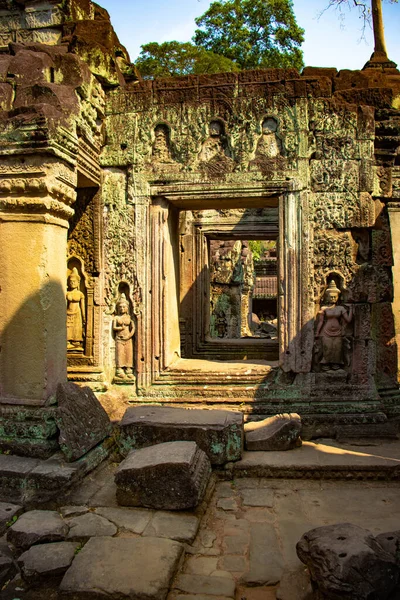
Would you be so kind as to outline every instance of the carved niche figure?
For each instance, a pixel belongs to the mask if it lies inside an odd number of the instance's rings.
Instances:
[[[134,380],[133,365],[133,344],[132,340],[135,330],[134,323],[129,314],[129,303],[124,293],[121,293],[116,305],[117,314],[113,320],[112,326],[115,337],[116,359],[116,378]]]
[[[67,279],[68,289],[66,296],[67,304],[67,351],[83,352],[84,329],[86,324],[85,311],[85,299],[84,295],[80,290],[80,276],[76,267],[74,267]]]
[[[202,169],[206,172],[209,177],[218,177],[232,171],[233,167],[233,161],[231,157],[225,135],[223,123],[218,120],[212,120],[209,125],[209,136],[205,141],[200,152],[199,157],[202,164]]]
[[[155,138],[153,146],[152,157],[153,161],[158,163],[165,164],[172,163],[173,161],[171,154],[170,145],[170,132],[168,126],[163,124],[160,124],[155,127],[154,134],[155,132]]]
[[[260,156],[270,158],[274,158],[282,154],[282,142],[280,138],[277,134],[278,128],[278,121],[272,117],[267,117],[262,124],[262,135],[258,143],[256,153],[256,158]]]
[[[318,315],[316,334],[316,338],[321,341],[320,356],[319,363],[322,371],[337,370],[341,369],[345,365],[344,356],[344,338],[343,331],[345,323],[350,323],[353,317],[353,308],[351,304],[348,310],[343,306],[337,305],[341,291],[336,286],[335,280],[330,280],[324,296],[325,304],[321,308]]]

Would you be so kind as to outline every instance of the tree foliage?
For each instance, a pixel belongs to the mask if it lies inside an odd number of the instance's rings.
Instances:
[[[241,69],[245,69],[265,67],[294,67],[301,69],[303,65],[302,53],[300,46],[304,39],[304,30],[297,25],[293,10],[292,0],[220,0],[212,3],[207,11],[200,17],[195,20],[198,27],[193,38],[196,45],[235,61]]]
[[[239,69],[235,62],[224,56],[217,55],[213,52],[197,46],[189,42],[183,43],[175,41],[159,44],[154,42],[142,45],[141,53],[135,63],[143,78],[151,78],[193,74],[210,74],[220,72],[238,71]]]

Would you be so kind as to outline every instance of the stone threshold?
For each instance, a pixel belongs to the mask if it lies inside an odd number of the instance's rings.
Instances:
[[[322,439],[314,442],[303,442],[302,446],[293,450],[281,452],[244,452],[241,460],[234,463],[229,463],[222,469],[215,471],[219,478],[229,480],[248,477],[303,479],[381,480],[400,480],[400,440],[390,442],[364,441],[364,446],[353,443],[339,443],[334,440]]]

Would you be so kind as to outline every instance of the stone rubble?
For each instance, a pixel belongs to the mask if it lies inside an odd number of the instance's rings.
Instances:
[[[34,510],[25,513],[8,529],[7,536],[7,541],[20,550],[27,550],[32,546],[39,543],[64,541],[68,533],[69,528],[57,511],[38,510]]]
[[[81,387],[72,383],[58,384],[57,393],[58,412],[55,419],[60,431],[59,444],[67,460],[71,462],[80,458],[111,434],[112,428],[109,417],[91,389],[87,387]]]
[[[394,555],[384,549],[370,531],[349,523],[340,523],[334,525],[319,527],[305,533],[297,545],[297,553],[301,561],[306,564],[310,572],[314,587],[320,600],[326,600],[338,598],[352,600],[389,600],[400,581],[400,562],[396,562]]]
[[[132,451],[128,454],[127,458],[121,462],[115,476],[115,480],[117,487],[117,500],[120,505],[127,506],[140,506],[151,508],[169,510],[182,510],[196,507],[202,499],[211,474],[211,466],[206,454],[193,442],[176,441],[160,444]]]
[[[119,442],[121,452],[125,457],[131,449],[137,449],[166,442],[179,441],[194,441],[207,455],[212,465],[222,465],[231,461],[236,461],[241,458],[243,447],[243,415],[238,412],[221,410],[188,409],[164,407],[151,405],[143,406],[129,407],[119,425],[120,429]]]
[[[260,421],[245,423],[244,427],[245,435],[245,446],[247,451],[279,451],[290,450],[302,445],[300,435],[302,427],[300,415],[296,414],[279,414]]]

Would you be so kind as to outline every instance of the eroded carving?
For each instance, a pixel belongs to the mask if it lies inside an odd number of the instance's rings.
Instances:
[[[113,320],[112,326],[115,337],[116,363],[116,371],[115,378],[124,380],[127,379],[133,382],[135,378],[133,371],[133,337],[135,330],[134,322],[129,314],[130,304],[123,292],[119,298],[116,305],[116,310],[117,314]]]
[[[333,278],[329,283],[324,296],[324,304],[319,311],[318,316],[316,334],[316,360],[322,371],[336,371],[343,368],[345,364],[344,351],[344,347],[347,342],[343,334],[343,322],[350,323],[353,317],[353,308],[351,304],[348,309],[343,306],[338,305],[339,296],[341,292],[337,287]]]
[[[81,278],[76,267],[73,267],[67,279],[68,289],[66,296],[67,302],[67,350],[75,352],[83,352],[84,348],[83,344],[84,340],[84,330],[86,323],[85,301],[85,297],[83,293],[80,289]]]

